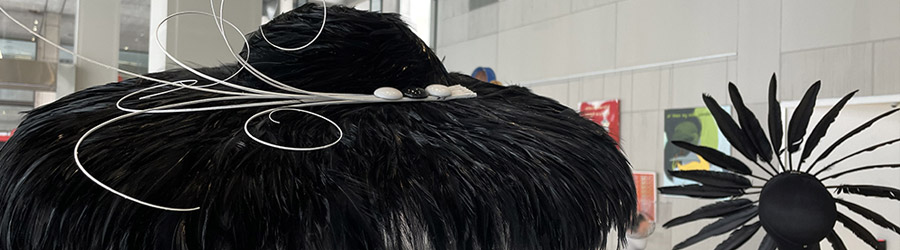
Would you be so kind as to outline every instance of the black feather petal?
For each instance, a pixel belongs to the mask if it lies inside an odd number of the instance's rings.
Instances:
[[[742,225],[754,217],[756,217],[758,212],[758,207],[752,205],[751,209],[747,209],[740,212],[725,217],[702,228],[697,234],[674,246],[672,250],[682,249],[713,236],[720,235],[729,232]]]
[[[819,155],[813,165],[830,155],[834,149],[848,139],[870,127],[877,121],[897,112],[900,111],[900,108],[896,108],[879,115],[862,124],[849,132],[830,145],[823,153]]]
[[[672,171],[671,174],[676,177],[697,181],[705,186],[711,186],[725,188],[732,188],[745,189],[752,186],[750,180],[742,176],[725,172],[697,170],[695,171]]]
[[[842,158],[835,161],[828,165],[824,168],[817,172],[816,175],[830,169],[835,165],[847,159],[860,154],[867,152],[873,151],[881,147],[889,145],[894,143],[898,141],[900,141],[900,137],[896,139],[880,143],[860,150],[850,154]]]
[[[729,83],[729,87],[728,89],[738,117],[740,125],[746,136],[755,148],[761,160],[767,162],[772,161],[772,150],[771,145],[757,118],[750,109],[746,107],[738,89],[733,83]]]
[[[837,214],[837,221],[841,222],[841,223],[858,237],[866,243],[874,248],[877,248],[877,239],[866,229],[862,226],[845,215],[839,212]]]
[[[767,234],[763,239],[760,245],[759,250],[775,250],[777,246],[777,245],[773,238],[771,237]]]
[[[722,201],[704,206],[686,215],[675,218],[667,222],[663,226],[664,228],[668,228],[701,219],[712,218],[724,216],[749,207],[753,204],[749,199],[736,199],[732,200]]]
[[[819,91],[821,85],[820,81],[816,81],[807,91],[796,108],[790,120],[788,128],[788,134],[787,147],[789,152],[792,153],[798,151],[805,135],[806,135],[806,130],[814,109],[816,101],[816,97]]]
[[[812,151],[818,144],[820,142],[821,138],[825,136],[828,129],[835,120],[844,106],[858,91],[858,89],[846,95],[822,117],[812,131],[807,139],[801,155],[800,163],[802,164],[810,155]]]
[[[685,149],[699,155],[714,165],[721,167],[728,170],[736,172],[741,174],[748,175],[752,173],[750,169],[741,161],[712,148],[694,145],[683,141],[673,141],[672,143],[677,146]]]
[[[879,214],[866,208],[854,203],[840,199],[835,199],[836,202],[848,208],[855,213],[859,214],[878,225],[891,230],[896,233],[900,234],[900,227],[892,223],[885,218]]]
[[[731,250],[736,249],[741,246],[755,234],[761,226],[761,222],[757,222],[750,225],[746,225],[735,231],[724,241],[715,248],[715,250]]]
[[[776,155],[781,155],[783,136],[783,131],[781,119],[781,107],[780,103],[777,99],[777,85],[776,76],[773,72],[769,87],[769,100],[768,127],[771,140],[772,146]]]
[[[900,190],[894,188],[888,187],[869,185],[842,185],[837,188],[836,192],[840,194],[846,192],[846,193],[857,194],[867,196],[879,197],[900,200]]]
[[[728,113],[724,111],[714,98],[708,95],[704,94],[703,99],[706,106],[709,110],[714,118],[719,129],[730,143],[743,155],[752,161],[756,161],[758,153],[752,143],[739,126],[735,122]]]
[[[725,198],[743,195],[744,191],[741,189],[724,188],[709,186],[705,186],[694,184],[690,185],[660,187],[658,190],[663,194],[680,195],[699,198]]]
[[[882,164],[880,165],[873,165],[860,167],[844,171],[824,178],[819,179],[821,180],[825,180],[839,177],[843,175],[860,171],[872,169],[885,168],[900,168],[900,164]]]
[[[836,250],[847,250],[847,249],[841,238],[833,231],[828,235],[826,236],[827,240],[831,243],[833,249]]]

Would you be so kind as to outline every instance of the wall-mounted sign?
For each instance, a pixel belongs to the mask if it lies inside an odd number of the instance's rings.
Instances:
[[[670,141],[684,141],[691,144],[704,146],[717,149],[727,155],[731,153],[731,146],[719,130],[713,117],[708,109],[704,108],[674,109],[665,110],[664,125],[664,151],[663,166],[665,171],[664,186],[695,184],[696,182],[671,176],[669,171],[688,171],[693,170],[724,171],[720,168],[713,165],[698,155],[674,145]],[[730,107],[723,107],[726,111],[730,113]]]
[[[637,198],[637,206],[638,212],[640,212],[647,216],[650,221],[656,221],[656,173],[652,172],[642,172],[634,171],[633,176]]]
[[[580,103],[580,114],[584,117],[597,123],[604,127],[609,133],[612,138],[618,143],[620,142],[620,128],[619,119],[620,115],[619,110],[619,99],[613,99],[611,100],[584,102]]]

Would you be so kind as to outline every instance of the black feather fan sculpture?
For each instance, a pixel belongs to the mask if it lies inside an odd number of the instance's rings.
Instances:
[[[821,241],[826,238],[835,249],[846,249],[842,240],[833,230],[837,221],[841,223],[867,244],[875,248],[877,240],[868,230],[837,210],[837,203],[882,227],[900,233],[900,228],[877,213],[859,205],[832,196],[828,190],[833,188],[834,192],[900,200],[900,190],[890,187],[867,185],[847,185],[825,186],[822,181],[865,170],[884,168],[899,168],[900,164],[891,164],[864,166],[825,176],[819,176],[822,172],[851,157],[899,141],[893,140],[877,144],[848,155],[814,171],[816,166],[846,140],[858,134],[876,122],[900,110],[893,109],[873,118],[847,133],[831,145],[803,170],[803,163],[810,159],[811,154],[845,105],[856,92],[851,92],[838,101],[813,128],[810,133],[806,135],[820,86],[819,82],[814,83],[801,99],[788,124],[786,138],[781,124],[781,106],[776,97],[776,78],[773,73],[769,88],[769,136],[765,134],[757,118],[744,104],[735,84],[729,84],[729,93],[738,117],[738,121],[733,120],[711,96],[704,95],[703,99],[723,134],[739,153],[772,177],[767,179],[756,175],[741,161],[711,148],[675,141],[675,145],[697,154],[712,163],[732,172],[683,171],[672,173],[676,176],[696,181],[701,184],[664,187],[659,188],[661,193],[713,199],[730,198],[700,208],[689,214],[675,218],[663,225],[667,228],[702,219],[720,218],[715,222],[703,228],[695,235],[676,245],[673,249],[682,249],[710,237],[730,232],[730,236],[714,249],[737,249],[763,227],[766,235],[759,249],[764,250],[780,249],[785,250],[818,249]],[[746,192],[753,187],[747,177],[758,179],[765,182],[760,191]],[[759,194],[758,200],[754,201],[742,197],[752,194]],[[800,159],[793,159],[795,153],[800,153]],[[786,148],[782,148],[782,140],[786,140]],[[759,221],[749,224],[757,216]]]
[[[318,118],[298,112],[272,112],[269,119],[247,120],[267,107],[216,110],[184,113],[144,113],[117,120],[79,141],[93,127],[127,113],[116,107],[118,99],[157,83],[137,78],[83,90],[29,112],[15,134],[0,152],[0,250],[45,249],[70,250],[211,249],[596,249],[605,247],[609,231],[617,229],[620,243],[635,207],[635,193],[629,164],[603,128],[555,101],[534,94],[522,87],[501,87],[458,74],[449,74],[434,53],[394,14],[369,13],[342,7],[328,7],[328,22],[317,41],[305,49],[292,52],[278,51],[263,40],[260,31],[248,34],[249,64],[292,87],[321,92],[371,94],[380,87],[417,90],[433,84],[461,85],[477,93],[477,97],[447,101],[320,105],[303,109],[334,120],[334,126]],[[271,42],[283,46],[300,46],[314,37],[323,19],[322,7],[309,4],[282,15],[262,27]],[[175,102],[213,98],[216,94],[167,86],[147,91],[147,98],[125,100],[123,106],[159,106]],[[165,211],[133,202],[92,183],[73,161],[73,152],[98,181],[135,199],[175,207],[199,207],[194,212]],[[305,152],[275,149],[252,140],[248,134],[283,145],[304,146],[331,142],[340,133],[344,138],[329,148]],[[242,86],[269,91],[279,91],[245,71],[230,80]],[[197,86],[212,84],[185,70],[172,70],[148,76],[168,80],[196,79]],[[199,72],[221,79],[239,70],[238,64],[203,69]],[[248,101],[235,98],[220,101],[222,105],[243,105]],[[208,89],[228,89],[220,84]]]

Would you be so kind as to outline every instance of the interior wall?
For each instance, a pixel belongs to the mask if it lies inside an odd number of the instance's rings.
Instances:
[[[773,72],[778,75],[780,100],[798,100],[813,81],[822,80],[821,98],[839,97],[855,89],[860,89],[859,96],[900,94],[900,0],[845,1],[841,0],[620,0],[503,0],[470,11],[467,0],[441,0],[438,7],[437,52],[449,70],[469,74],[478,66],[493,67],[499,80],[507,84],[527,83],[532,90],[574,108],[579,102],[615,98],[621,99],[622,148],[629,157],[635,170],[656,172],[662,177],[663,112],[667,109],[702,106],[701,93],[709,93],[728,106],[727,82],[735,82],[741,90],[745,101],[752,110],[765,114],[769,78]],[[697,222],[667,230],[659,228],[650,240],[648,249],[667,249],[697,232],[707,223]],[[707,203],[692,199],[658,196],[658,220],[662,222],[687,213]],[[583,73],[617,69],[722,54],[727,56],[684,63],[669,63],[649,68],[582,77],[570,77]],[[900,236],[863,221],[878,238],[888,238],[888,249],[900,250]],[[724,235],[694,245],[688,249],[711,249],[728,236]],[[851,235],[842,237],[851,249],[863,249],[860,241]],[[879,211],[897,211],[897,207],[876,203],[870,208]],[[863,117],[838,118],[839,123],[857,125]],[[761,238],[759,234],[741,249],[756,249]],[[900,176],[887,180],[889,185],[900,186]],[[761,115],[760,120],[765,128],[766,116]],[[864,141],[848,148],[861,148]],[[826,242],[822,249],[831,249]],[[554,78],[566,80],[541,81]]]
[[[86,1],[78,1],[77,16],[77,32],[75,46],[78,54],[104,64],[114,66],[118,64],[119,31],[119,10],[120,0],[104,0]],[[118,81],[116,72],[83,60],[75,60],[76,74],[75,89],[80,90],[90,87]]]
[[[194,67],[214,67],[237,61],[226,46],[212,17],[203,15],[183,15],[169,20],[167,24],[167,49],[172,55],[188,65]],[[242,31],[238,32],[225,23],[225,29],[231,45],[235,52],[239,53],[244,45],[242,38],[244,34],[252,32],[258,28],[261,24],[262,5],[260,1],[227,1],[224,10],[223,16]],[[168,13],[174,13],[184,11],[194,11],[211,12],[209,1],[187,0],[167,0]],[[166,60],[168,69],[179,68],[179,66],[170,60]],[[152,41],[153,46],[156,46],[156,41]],[[157,24],[151,24],[154,28]]]

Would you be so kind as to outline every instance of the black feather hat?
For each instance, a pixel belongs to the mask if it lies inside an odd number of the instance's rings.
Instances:
[[[807,161],[840,112],[856,91],[847,94],[823,116],[807,136],[807,131],[820,87],[820,82],[814,83],[801,99],[788,124],[786,138],[781,123],[781,106],[776,97],[777,82],[773,73],[769,89],[769,136],[766,135],[754,114],[745,106],[735,84],[729,84],[729,92],[738,116],[738,122],[734,121],[711,96],[703,95],[704,101],[714,117],[719,128],[734,148],[771,177],[767,178],[754,175],[746,165],[739,160],[710,148],[674,141],[675,145],[695,153],[708,161],[734,173],[695,171],[674,172],[675,176],[695,180],[701,184],[659,188],[661,193],[702,198],[732,198],[702,207],[691,213],[674,219],[664,224],[667,228],[705,218],[720,218],[683,242],[676,245],[673,249],[681,249],[712,236],[733,232],[716,249],[737,249],[758,231],[760,227],[765,229],[766,235],[759,249],[819,249],[819,243],[826,238],[835,249],[846,249],[843,242],[833,229],[838,221],[866,243],[875,248],[876,239],[867,229],[837,210],[837,203],[882,227],[900,233],[900,228],[877,213],[851,202],[835,198],[827,190],[832,189],[837,193],[845,193],[900,200],[900,190],[890,187],[867,185],[846,185],[824,186],[822,181],[865,170],[884,168],[898,168],[898,164],[863,166],[826,176],[819,176],[822,172],[849,158],[893,143],[900,140],[892,140],[871,146],[839,159],[815,171],[815,166],[846,140],[858,134],[879,120],[896,112],[900,109],[892,109],[864,123],[841,137],[804,169],[802,164]],[[761,187],[752,186],[746,176],[764,181],[765,185]],[[753,201],[740,197],[759,194],[758,200]],[[800,153],[800,159],[794,159],[794,153]],[[782,148],[782,140],[786,140],[786,148]],[[758,221],[747,224],[756,216]],[[747,191],[757,188],[762,190]]]
[[[15,134],[0,152],[0,249],[122,249],[560,249],[596,249],[605,247],[607,233],[617,229],[621,240],[635,207],[635,194],[629,165],[605,130],[565,106],[520,87],[503,87],[447,72],[433,52],[407,28],[398,15],[363,12],[343,7],[328,7],[328,22],[316,43],[301,51],[285,52],[272,49],[257,32],[249,34],[250,63],[268,75],[294,87],[315,91],[370,94],[379,87],[410,88],[433,84],[462,85],[478,93],[478,98],[433,102],[328,105],[307,108],[334,121],[343,131],[343,139],[330,148],[306,152],[279,150],[250,140],[242,129],[246,119],[265,107],[168,114],[141,114],[118,121],[87,137],[78,150],[83,165],[99,180],[122,193],[157,204],[201,208],[192,212],[164,211],[135,203],[102,189],[84,177],[73,161],[74,145],[87,130],[124,113],[115,104],[123,96],[156,83],[136,78],[86,89],[29,112]],[[284,145],[309,146],[333,141],[337,132],[330,124],[305,114],[273,113],[279,124],[260,119],[248,127],[258,137]],[[271,42],[284,46],[299,46],[312,38],[322,21],[322,8],[307,4],[261,27]],[[125,105],[148,106],[214,97],[210,92],[178,91]],[[150,75],[170,81],[199,78],[184,70],[173,70]],[[225,78],[239,69],[235,64],[199,70],[214,77]],[[243,72],[233,80],[243,86],[275,90]],[[239,100],[223,101],[224,105],[244,103]],[[149,92],[161,93],[174,88],[161,88]]]

